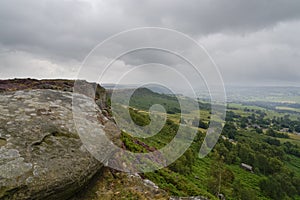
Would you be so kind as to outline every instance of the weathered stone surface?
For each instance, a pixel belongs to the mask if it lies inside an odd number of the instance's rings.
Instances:
[[[71,103],[72,101],[72,93],[45,89],[41,90],[18,91],[10,93],[2,93],[0,96],[0,199],[66,199],[84,185],[103,165],[92,157],[89,152],[85,150],[75,128],[73,120]],[[99,112],[100,119],[104,116]]]
[[[0,80],[0,199],[68,199],[72,196],[72,200],[121,199],[127,198],[148,199],[170,199],[166,192],[148,183],[148,181],[143,181],[141,177],[103,168],[101,163],[92,157],[83,145],[82,141],[92,139],[81,135],[81,141],[75,127],[71,104],[74,80],[45,80],[23,79],[13,79],[11,80]],[[111,117],[110,109],[106,102],[106,92],[102,87],[94,83],[83,81],[79,83],[82,87],[81,95],[79,109],[83,115],[77,115],[81,119],[76,128],[84,125],[83,129],[90,132],[94,128],[101,127],[110,141],[120,147],[126,148],[120,140],[120,131]],[[106,148],[106,144],[101,144],[101,135],[89,142],[95,145],[99,155],[107,155],[110,151]],[[95,90],[95,101],[87,96]],[[95,110],[90,110],[93,103],[99,105]],[[121,158],[119,164],[123,164]]]
[[[116,171],[108,168],[104,168],[101,173],[96,175],[88,186],[88,187],[69,200],[111,200],[128,199],[151,200],[155,199],[162,200],[169,200],[169,196],[166,191],[160,189],[154,184],[150,181],[146,179],[144,180],[137,174],[132,174],[121,172]]]

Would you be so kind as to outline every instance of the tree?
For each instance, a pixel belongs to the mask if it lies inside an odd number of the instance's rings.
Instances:
[[[256,133],[261,134],[263,133],[263,130],[260,128],[256,127],[255,129]]]
[[[300,131],[300,124],[299,124],[295,126],[294,130],[299,133]]]
[[[217,196],[221,193],[223,187],[225,187],[234,182],[234,175],[232,171],[231,170],[226,168],[222,157],[219,156],[217,152],[215,152],[213,156],[213,159],[211,163],[211,166],[209,174],[208,185],[207,185],[211,193]]]
[[[279,173],[281,170],[283,166],[283,163],[279,160],[276,158],[270,158],[268,162],[268,167],[267,171],[269,175],[270,174]]]
[[[200,120],[199,123],[198,127],[204,129],[208,129],[208,124]]]
[[[248,144],[238,144],[238,155],[240,158],[242,162],[250,164],[248,163],[254,163],[255,158],[255,154]]]
[[[269,128],[266,132],[267,135],[272,137],[285,138],[289,138],[289,136],[287,134],[283,133],[279,133],[275,131],[271,128]]]
[[[237,129],[233,123],[226,123],[224,127],[223,128],[222,134],[226,136],[231,139],[235,139],[235,137],[237,133]]]
[[[262,180],[259,185],[263,193],[269,197],[276,200],[286,199],[286,197],[292,197],[296,195],[298,193],[299,195],[299,191],[297,189],[298,184],[294,182],[295,178],[293,178],[293,174],[288,171],[289,170],[285,170],[281,172],[271,176]]]
[[[261,180],[259,184],[260,188],[265,195],[269,197],[270,197],[275,200],[279,200],[283,199],[284,195],[284,191],[282,191],[281,184],[277,182],[277,180],[271,176],[271,177]]]
[[[268,168],[268,158],[263,154],[259,153],[256,157],[256,163],[255,161],[256,166],[259,170],[259,171],[265,175]]]
[[[237,152],[235,151],[230,151],[225,158],[225,160],[224,160],[226,164],[233,164],[237,162],[238,160]]]
[[[240,125],[242,129],[243,127],[243,129],[247,127],[248,121],[249,120],[245,117],[242,117],[241,120],[241,125]]]
[[[168,167],[172,170],[172,171],[180,173],[185,175],[191,173],[192,169],[193,164],[194,166],[195,159],[195,155],[191,149],[189,148],[181,157]]]
[[[242,200],[255,200],[257,199],[256,195],[257,196],[255,191],[253,189],[247,188],[242,184],[240,180],[235,180],[233,184],[233,195],[235,199]]]
[[[203,120],[199,120],[196,118],[194,118],[193,122],[192,120],[192,124],[195,128],[196,127],[204,129],[207,129],[208,128],[208,124],[202,121]]]
[[[268,144],[278,146],[280,146],[280,141],[274,138],[268,137],[264,140],[268,143]]]

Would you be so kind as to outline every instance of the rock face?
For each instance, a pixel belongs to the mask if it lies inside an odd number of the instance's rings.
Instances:
[[[84,136],[79,136],[74,123],[76,117],[72,111],[72,93],[74,84],[74,80],[45,80],[23,79],[13,79],[11,80],[0,80],[0,200],[49,199],[56,199],[60,200],[69,199],[75,200],[122,199],[126,198],[147,199],[169,199],[169,195],[148,180],[144,180],[138,175],[129,174],[106,168],[87,151],[88,146],[83,147]],[[120,132],[111,116],[111,111],[109,107],[107,92],[99,84],[80,81],[82,89],[79,94],[81,115],[79,117],[81,122],[76,123],[79,131],[82,124],[87,129],[100,126],[110,141],[122,148],[126,148],[120,139]],[[96,114],[89,111],[89,104],[96,102]],[[104,144],[98,150],[106,154],[108,150]],[[89,95],[95,91],[94,101]],[[98,144],[97,140],[93,139],[90,143],[96,142]]]
[[[36,90],[20,91],[4,93],[0,94],[0,199],[67,199],[84,185],[103,165],[91,156],[89,152],[85,150],[75,128],[73,120],[71,104],[72,100],[72,93],[54,90],[45,89],[43,90]],[[100,119],[105,117],[100,113]]]

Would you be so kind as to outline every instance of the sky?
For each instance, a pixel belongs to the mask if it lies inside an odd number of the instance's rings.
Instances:
[[[61,78],[76,79],[83,62],[92,49],[111,36],[125,30],[142,27],[160,27],[175,30],[185,34],[204,47],[217,66],[225,85],[249,86],[276,85],[300,86],[300,0],[253,0],[249,1],[241,0],[191,0],[187,1],[171,0],[105,0],[0,0],[0,78]],[[138,65],[154,61],[184,71],[188,74],[188,70],[181,61],[171,55],[162,54],[158,52],[142,51],[120,58],[101,82],[115,83],[122,74]],[[168,47],[179,45],[187,51],[191,50],[189,45],[182,44],[174,37],[161,36],[157,38],[139,35],[110,46],[105,53],[89,60],[91,66],[100,68],[111,59],[114,52],[133,46],[143,39],[149,42],[156,40],[166,43]],[[140,80],[145,80],[154,73],[149,66],[147,70],[139,70],[136,75],[130,76],[132,81],[136,76]],[[171,82],[178,84],[176,76],[167,78]],[[197,78],[188,78],[192,84],[197,84]],[[170,73],[162,69],[161,78]],[[91,70],[91,74],[100,72]]]

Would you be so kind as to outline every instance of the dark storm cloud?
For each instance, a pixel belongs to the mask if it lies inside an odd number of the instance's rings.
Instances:
[[[0,17],[1,23],[0,40],[3,45],[9,48],[13,48],[45,55],[50,57],[55,56],[68,59],[71,57],[77,59],[82,59],[82,56],[87,53],[94,46],[96,41],[100,41],[109,36],[113,31],[117,31],[121,26],[118,28],[111,27],[105,16],[106,12],[98,13],[96,9],[94,12],[92,5],[88,2],[76,1],[61,1],[55,0],[47,1],[43,0],[39,1],[31,0],[20,1],[16,0],[0,1]],[[109,14],[114,14],[114,10],[110,10]]]
[[[50,51],[54,54],[74,57],[83,55],[96,44],[112,34],[125,29],[140,26],[161,26],[169,28],[173,28],[186,33],[195,35],[225,31],[233,32],[238,31],[244,32],[272,26],[279,22],[297,18],[300,14],[299,10],[300,6],[300,0],[288,1],[276,0],[270,1],[262,0],[246,1],[242,0],[220,1],[214,0],[198,1],[194,0],[186,1],[171,0],[161,1],[157,0],[145,1],[130,1],[126,0],[109,2],[93,1],[80,1],[42,0],[38,1],[34,0],[2,0],[0,3],[0,19],[1,24],[0,39],[2,44],[14,48],[21,48],[26,50],[45,51]]]
[[[222,1],[218,0],[191,0],[187,1],[175,0],[163,0],[165,1],[156,0],[136,1],[124,0],[118,2],[126,12],[139,18],[143,18],[146,23],[154,26],[158,24],[171,28],[174,28],[195,35],[212,33],[224,31],[236,33],[236,32],[245,33],[276,25],[279,22],[297,19],[300,15],[300,1],[294,0],[289,0],[285,1],[281,0],[253,0],[249,1],[241,0],[226,0]]]
[[[205,36],[199,39],[207,48],[216,62],[218,63],[225,81],[238,84],[242,82],[245,84],[253,84],[257,85],[261,84],[270,83],[277,85],[286,84],[299,86],[299,81],[300,73],[299,69],[300,57],[300,38],[296,36],[300,34],[300,21],[293,21],[291,22],[283,23],[269,30],[264,29],[244,36],[220,34]]]
[[[146,0],[142,1],[124,0],[101,1],[95,0],[1,0],[0,5],[0,74],[1,78],[20,76],[24,77],[29,76],[45,78],[64,77],[74,78],[75,73],[81,62],[94,46],[111,35],[130,28],[145,26],[158,26],[175,29],[191,36],[205,46],[219,65],[226,82],[263,82],[267,80],[284,82],[289,81],[299,82],[300,76],[298,68],[300,43],[298,37],[300,30],[299,19],[300,0],[254,0],[250,1],[240,0],[191,0],[187,1],[171,0]],[[120,61],[120,67],[146,62],[156,55],[141,55],[137,54]],[[167,61],[165,57],[157,55],[157,60],[161,60],[167,63],[174,63],[174,60]],[[136,42],[130,40],[121,45],[125,45]],[[117,69],[116,73],[121,70]],[[110,51],[114,51],[113,47]]]

